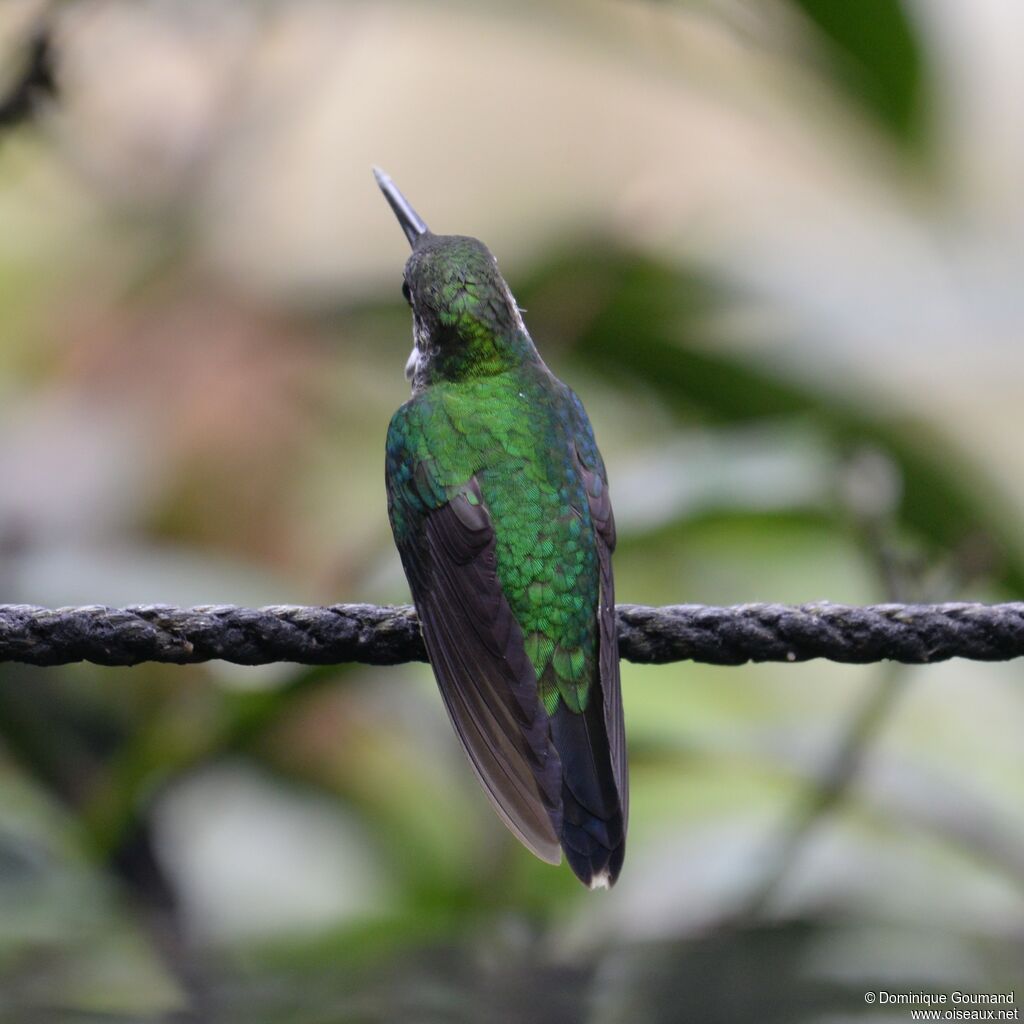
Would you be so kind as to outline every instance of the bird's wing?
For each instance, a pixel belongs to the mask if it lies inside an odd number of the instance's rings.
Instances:
[[[624,830],[628,819],[628,769],[621,689],[613,572],[611,557],[616,545],[616,530],[604,464],[594,440],[592,429],[579,400],[573,395],[578,418],[575,449],[580,477],[585,489],[598,548],[600,580],[600,595],[598,611],[599,629],[599,676],[602,693],[605,724],[611,757],[613,773],[621,805]]]
[[[561,764],[551,742],[546,715],[538,697],[536,675],[524,647],[523,635],[497,578],[494,528],[475,476],[455,487],[441,485],[429,454],[429,439],[413,447],[409,442],[408,404],[395,415],[388,433],[387,477],[390,515],[395,538],[421,621],[426,646],[449,716],[480,781],[502,819],[519,839],[543,861],[560,862],[561,800]]]

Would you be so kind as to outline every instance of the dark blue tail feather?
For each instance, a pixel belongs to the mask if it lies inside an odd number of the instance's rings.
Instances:
[[[551,719],[552,739],[561,759],[563,772],[561,845],[572,870],[588,887],[612,886],[621,870],[625,851],[625,830],[620,797],[614,778],[603,712],[599,702],[591,701],[583,713],[573,713],[562,704]]]

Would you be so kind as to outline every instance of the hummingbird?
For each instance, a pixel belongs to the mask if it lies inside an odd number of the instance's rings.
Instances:
[[[428,656],[452,725],[488,798],[510,831],[541,860],[558,865],[563,852],[576,877],[591,888],[610,888],[622,869],[628,813],[628,785],[612,566],[616,535],[605,467],[583,404],[545,365],[525,326],[520,310],[489,249],[474,237],[434,234],[386,174],[375,168],[375,177],[413,250],[404,267],[402,292],[412,312],[413,348],[405,369],[413,393],[391,418],[386,441],[386,483],[390,524],[421,624]]]

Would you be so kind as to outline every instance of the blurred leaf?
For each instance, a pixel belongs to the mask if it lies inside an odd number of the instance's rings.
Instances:
[[[184,995],[141,933],[127,906],[105,875],[75,851],[76,820],[39,789],[0,760],[0,784],[4,812],[0,838],[0,1022],[58,1021],[157,1021],[183,1006]]]
[[[834,503],[834,484],[837,470],[835,456],[808,431],[775,428],[771,424],[753,429],[713,429],[652,445],[649,450],[638,452],[616,476],[616,522],[622,536],[633,539],[704,517],[801,515],[822,518]],[[676,472],[678,465],[687,465],[686,475]]]
[[[900,141],[912,149],[921,146],[925,136],[923,56],[912,24],[900,0],[860,0],[856,3],[845,3],[840,0],[793,0],[794,4],[809,18],[828,40],[835,55],[835,71],[838,79],[848,93]]]

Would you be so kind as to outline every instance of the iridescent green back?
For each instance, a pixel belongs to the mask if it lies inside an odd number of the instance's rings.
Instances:
[[[584,708],[595,669],[599,577],[596,547],[586,494],[572,458],[577,403],[574,395],[539,363],[532,363],[518,370],[461,382],[439,382],[398,410],[389,432],[388,453],[407,452],[427,466],[437,502],[442,503],[475,475],[495,526],[499,581],[524,635],[527,653],[538,676],[541,700],[550,716],[561,698],[573,712]],[[395,529],[409,529],[401,520]],[[592,436],[582,439],[593,446]]]

